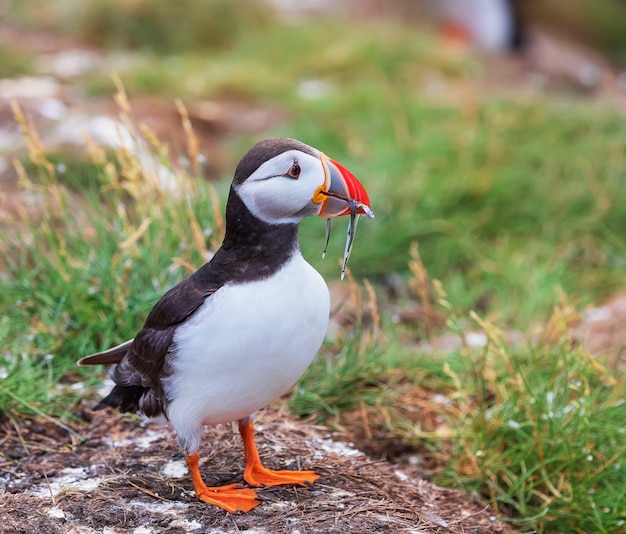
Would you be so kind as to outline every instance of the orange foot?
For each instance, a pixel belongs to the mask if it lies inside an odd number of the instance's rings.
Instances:
[[[235,514],[246,513],[261,503],[253,490],[244,488],[236,484],[219,487],[205,487],[196,488],[196,495],[198,499],[206,503],[217,506],[226,511]]]
[[[311,484],[320,476],[312,471],[274,471],[266,468],[262,465],[255,442],[253,425],[251,419],[244,419],[239,422],[239,429],[243,441],[246,460],[246,468],[244,474],[244,480],[253,487],[270,486],[294,484],[304,486]]]
[[[321,476],[312,471],[292,471],[288,470],[278,471],[267,469],[261,463],[248,464],[244,473],[244,479],[250,486],[257,487],[295,484],[296,485],[306,486],[311,484]]]
[[[198,467],[199,455],[196,453],[185,457],[191,476],[194,488],[197,498],[206,503],[217,506],[226,511],[235,514],[248,512],[255,507],[261,502],[253,490],[244,488],[237,484],[233,484],[220,487],[207,487],[202,480]]]

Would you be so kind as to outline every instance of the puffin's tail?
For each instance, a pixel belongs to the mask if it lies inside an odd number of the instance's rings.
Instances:
[[[117,409],[122,413],[139,413],[148,418],[154,418],[167,417],[164,408],[162,393],[159,388],[147,387],[140,385],[118,385],[116,384],[107,396],[102,399],[93,409],[95,411],[110,408]]]
[[[145,417],[153,418],[165,415],[163,403],[160,393],[162,393],[158,385],[155,391],[154,385],[146,385],[140,373],[125,358],[133,341],[132,339],[113,348],[83,358],[78,361],[78,365],[82,366],[103,364],[104,365],[113,365],[109,372],[109,376],[115,384],[112,390],[92,410],[99,410],[110,408],[119,409],[120,413],[133,412],[141,412]]]
[[[102,410],[110,407],[116,409],[123,413],[128,412],[136,412],[139,407],[139,402],[146,389],[140,385],[118,385],[116,378],[118,371],[117,367],[122,361],[124,357],[127,353],[133,341],[132,339],[119,345],[104,351],[90,355],[80,359],[77,363],[79,366],[104,365],[114,365],[109,374],[116,384],[107,396],[102,399],[92,410]]]
[[[93,407],[94,411],[102,410],[108,408],[119,409],[119,412],[124,413],[130,412],[134,413],[138,411],[141,397],[145,394],[146,390],[143,386],[123,386],[115,385],[108,395],[101,400],[98,404]]]
[[[79,366],[100,365],[98,364],[109,365],[120,363],[124,356],[125,356],[134,340],[132,339],[119,345],[104,351],[81,358],[77,363]]]

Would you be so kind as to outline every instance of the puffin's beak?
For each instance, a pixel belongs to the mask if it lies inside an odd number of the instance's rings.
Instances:
[[[322,207],[318,216],[325,218],[332,218],[351,214],[354,210],[359,214],[363,214],[370,218],[375,218],[370,206],[370,200],[364,187],[350,171],[320,152],[320,159],[324,168],[325,182],[317,191],[313,198],[314,202],[322,202]]]

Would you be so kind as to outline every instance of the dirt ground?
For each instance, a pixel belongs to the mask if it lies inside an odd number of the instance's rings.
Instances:
[[[376,532],[449,533],[502,533],[510,531],[507,525],[496,520],[488,508],[457,491],[439,488],[423,480],[412,478],[385,461],[373,461],[347,443],[336,440],[327,429],[293,418],[279,404],[257,415],[257,444],[267,467],[315,469],[322,477],[310,488],[282,487],[257,490],[264,503],[245,515],[232,515],[196,500],[174,433],[167,426],[143,425],[138,418],[85,410],[82,415],[90,420],[74,428],[74,435],[56,425],[38,421],[20,421],[19,430],[7,420],[2,420],[0,467],[0,532],[9,534],[26,533],[131,533],[135,534],[204,532],[214,534],[246,532],[250,534]],[[239,434],[228,425],[207,429],[201,452],[201,470],[208,486],[242,482],[243,454]]]

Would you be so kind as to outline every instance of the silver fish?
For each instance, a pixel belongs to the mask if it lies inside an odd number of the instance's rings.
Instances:
[[[347,266],[352,250],[360,214],[356,213],[359,208],[364,212],[367,218],[374,219],[374,214],[369,206],[351,199],[344,199],[348,204],[350,208],[350,218],[347,231],[343,262],[341,273],[341,280],[344,279]],[[325,238],[325,243],[321,258],[325,258],[332,228],[332,220],[329,218],[326,223]]]
[[[326,221],[325,238],[325,243],[324,248],[322,254],[322,259],[324,259],[325,258],[328,246],[332,228],[332,219],[327,217]]]

